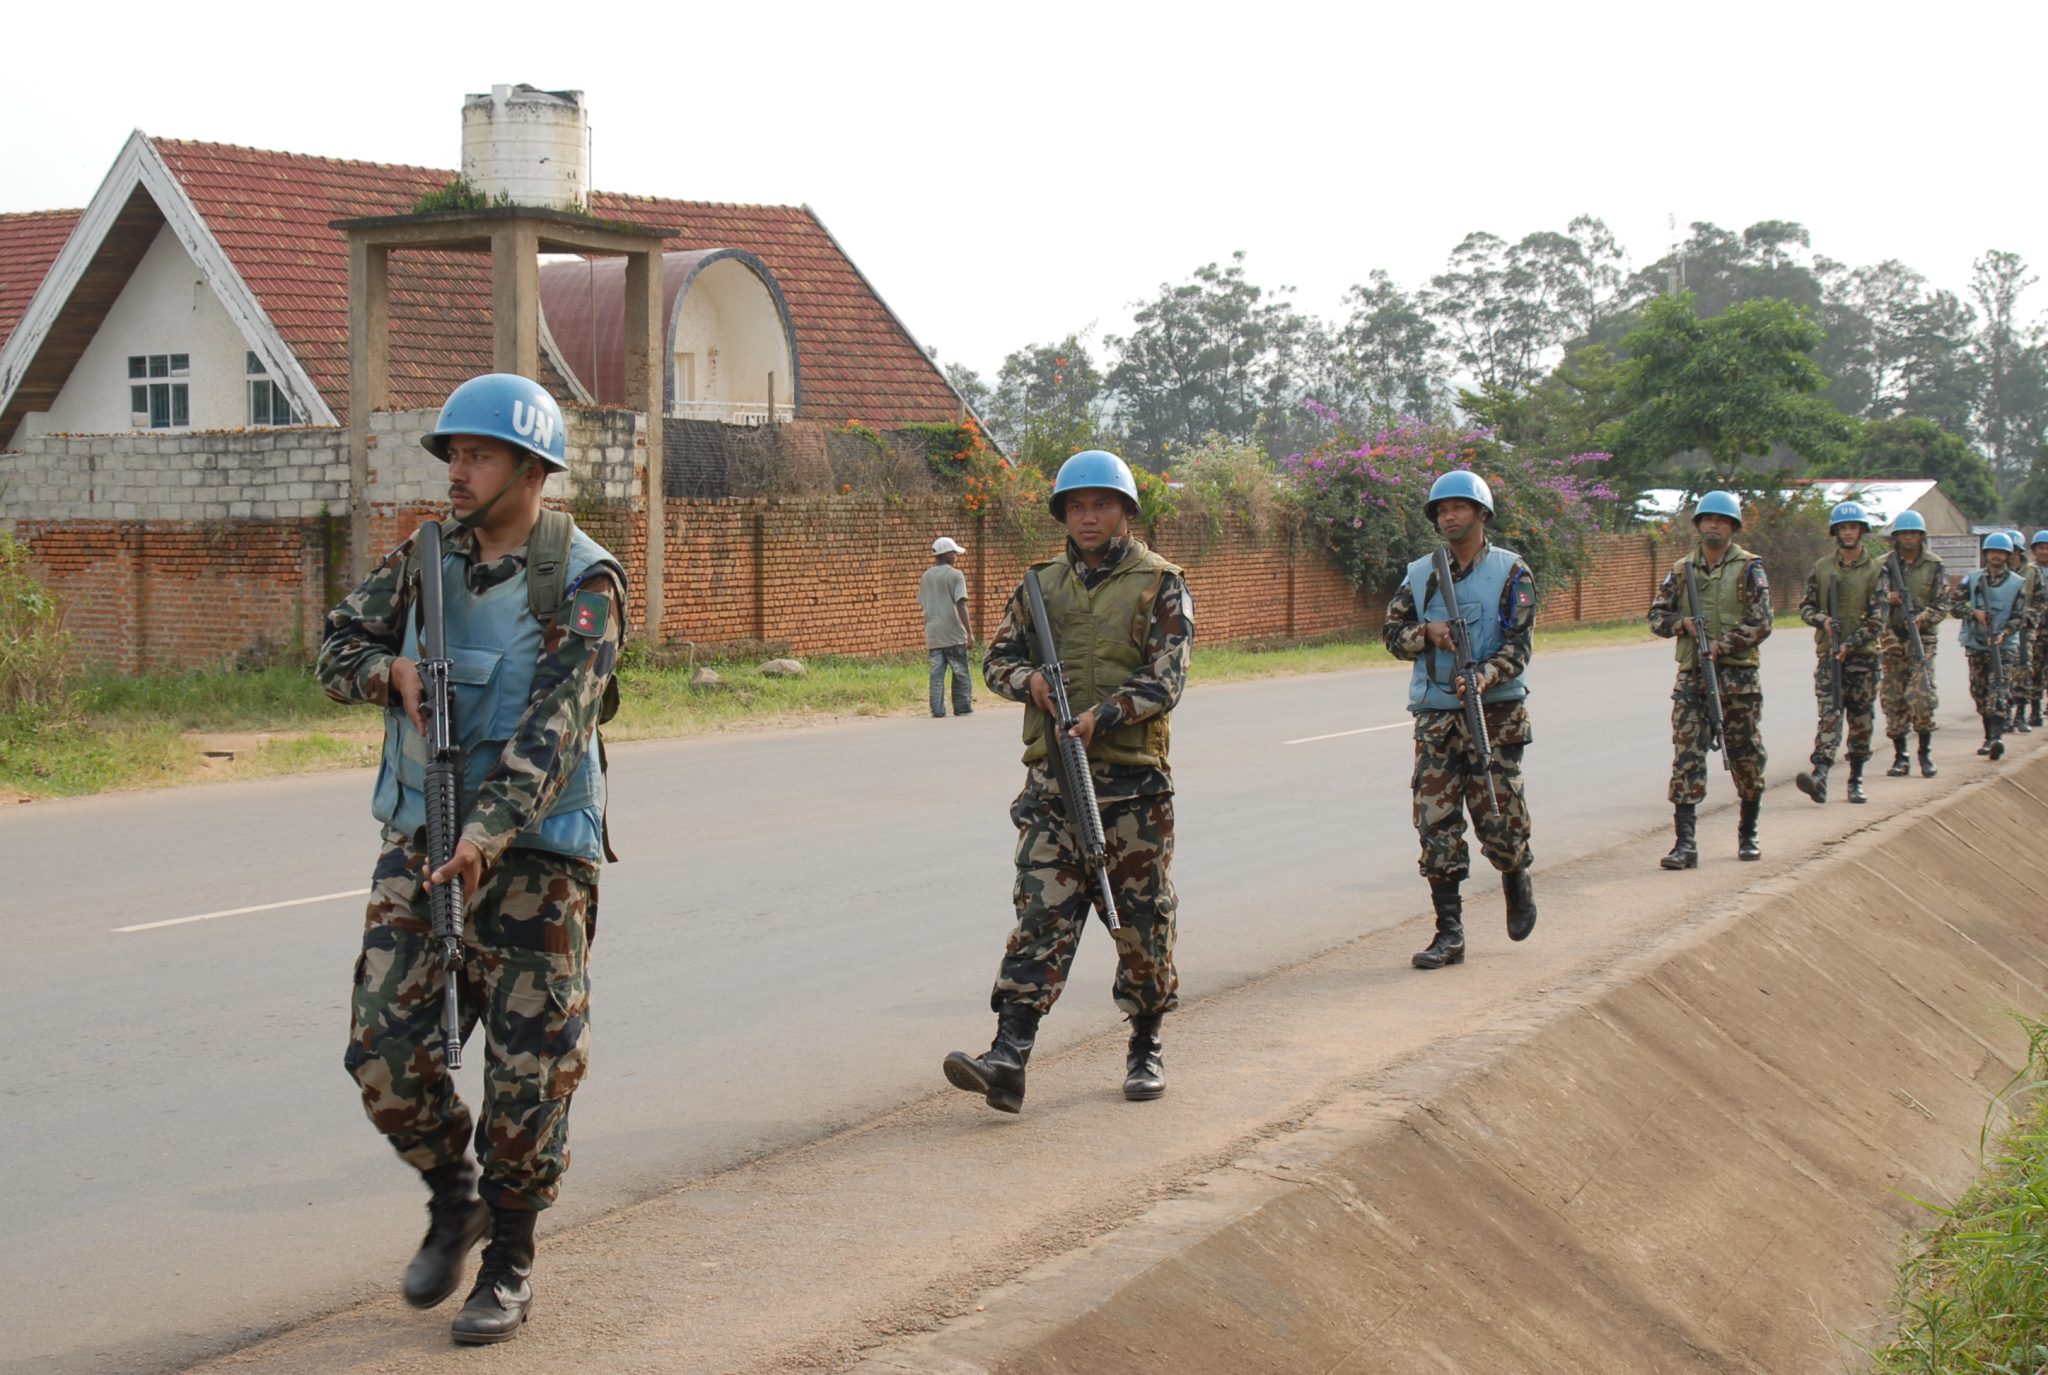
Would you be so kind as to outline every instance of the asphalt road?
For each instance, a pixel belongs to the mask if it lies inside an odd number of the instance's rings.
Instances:
[[[165,1370],[391,1287],[422,1226],[424,1192],[373,1135],[341,1068],[348,986],[375,837],[364,772],[25,805],[0,814],[0,861],[9,877],[0,922],[14,957],[6,1033],[16,1076],[1,1089],[0,1315],[9,1336],[0,1371]],[[986,702],[967,720],[904,717],[615,748],[613,825],[624,862],[607,875],[594,959],[594,1065],[575,1105],[575,1161],[553,1229],[940,1090],[939,1057],[988,1040],[987,989],[1010,921],[1008,801],[1020,779],[1015,710]],[[1198,679],[1176,717],[1183,996],[1193,999],[1410,917],[1427,905],[1408,817],[1405,672],[1385,669],[1214,687],[1202,686]],[[1528,769],[1539,868],[1638,838],[1646,866],[1666,846],[1670,647],[1648,644],[1538,657]],[[1766,646],[1766,731],[1775,782],[1801,767],[1813,726],[1808,639],[1785,630]],[[1095,935],[1040,1043],[1055,1048],[1111,1026],[1107,943]],[[1940,658],[1946,721],[1936,757],[1958,763],[1975,745],[1960,656],[1950,642]],[[1467,920],[1486,922],[1498,901],[1491,878],[1475,883]],[[1708,814],[1702,843],[1732,850],[1733,814]],[[1781,787],[1765,806],[1766,848],[1772,808],[1810,804]],[[1717,768],[1709,803],[1733,797]]]

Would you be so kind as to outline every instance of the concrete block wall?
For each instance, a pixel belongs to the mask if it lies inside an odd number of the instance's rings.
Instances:
[[[300,520],[345,510],[349,499],[346,433],[326,428],[275,429],[105,435],[51,435],[23,439],[19,450],[0,453],[0,522]]]

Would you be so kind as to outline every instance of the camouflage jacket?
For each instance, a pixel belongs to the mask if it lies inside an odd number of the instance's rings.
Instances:
[[[1882,631],[1886,613],[1889,608],[1887,598],[1891,587],[1889,573],[1881,559],[1878,563],[1866,615],[1854,628],[1840,627],[1841,642],[1852,654],[1875,647]],[[1800,610],[1802,621],[1818,630],[1824,630],[1828,620],[1825,595],[1820,575],[1832,559],[1839,564],[1838,555],[1822,558],[1808,574]],[[1865,548],[1863,559],[1876,558],[1875,550]]]
[[[515,836],[543,815],[580,763],[598,716],[605,687],[616,665],[622,636],[618,590],[611,576],[600,568],[565,590],[564,603],[545,634],[529,700],[515,732],[472,804],[461,835],[480,851],[486,865],[494,864]],[[367,580],[330,612],[314,673],[332,701],[399,709],[390,691],[390,667],[401,649],[415,589],[401,585],[410,539],[389,554]],[[479,593],[519,575],[527,563],[524,546],[490,563],[478,565],[476,534],[464,529],[447,537],[446,549],[468,561],[467,585]],[[586,594],[603,596],[609,611],[595,636],[570,632],[569,605]]]
[[[1152,608],[1142,665],[1115,693],[1094,708],[1098,730],[1141,721],[1174,710],[1185,688],[1194,634],[1194,606],[1183,577],[1170,573],[1162,575]],[[1014,702],[1029,702],[1028,678],[1036,667],[1026,635],[1031,616],[1021,582],[989,643],[983,662],[983,679],[991,691]],[[1140,765],[1110,765],[1097,762],[1093,766],[1099,802],[1173,791],[1166,770]],[[1114,540],[1100,569],[1089,570],[1071,539],[1067,551],[1086,588],[1096,587],[1131,547],[1128,539]],[[1033,766],[1033,772],[1046,771],[1044,766]]]
[[[1763,563],[1752,555],[1753,562],[1744,577],[1743,590],[1744,615],[1738,624],[1725,632],[1714,644],[1722,655],[1758,647],[1773,632],[1774,615],[1767,575]],[[1678,635],[1688,614],[1686,609],[1687,591],[1678,571],[1674,569],[1666,575],[1649,607],[1648,626],[1657,637],[1669,639]]]
[[[1482,665],[1483,690],[1523,674],[1533,654],[1534,578],[1525,561],[1518,559],[1503,589],[1500,610],[1506,625],[1503,645]],[[1428,649],[1427,635],[1418,616],[1412,589],[1404,578],[1395,591],[1386,608],[1382,631],[1382,643],[1392,655],[1405,662],[1413,662]],[[1492,546],[1489,540],[1469,566],[1455,568],[1453,581],[1462,581]]]

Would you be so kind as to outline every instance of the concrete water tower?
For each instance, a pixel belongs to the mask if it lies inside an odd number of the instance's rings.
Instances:
[[[495,203],[502,194],[510,203],[580,211],[586,207],[588,194],[589,131],[582,91],[542,91],[525,84],[497,85],[489,93],[467,95],[462,112],[462,177]]]

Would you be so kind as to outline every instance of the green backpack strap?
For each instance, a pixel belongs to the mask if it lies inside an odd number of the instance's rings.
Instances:
[[[544,508],[528,542],[527,577],[530,611],[541,624],[550,624],[559,609],[566,590],[569,551],[575,526],[569,512]]]

